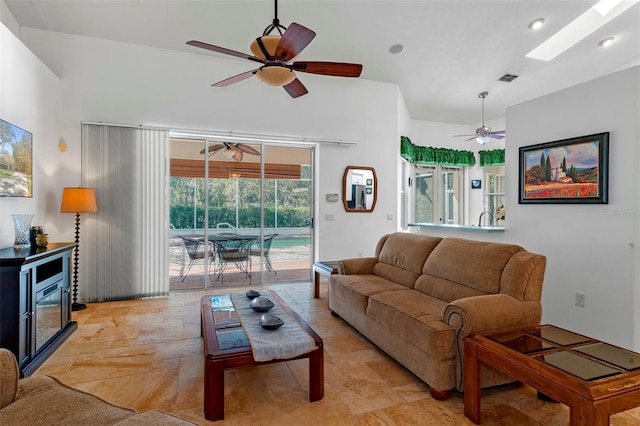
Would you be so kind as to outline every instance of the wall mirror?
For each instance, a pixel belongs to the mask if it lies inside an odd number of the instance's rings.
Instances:
[[[371,167],[355,166],[347,166],[344,172],[343,179],[343,189],[342,196],[344,207],[347,212],[373,212],[377,199],[377,179],[375,169]]]

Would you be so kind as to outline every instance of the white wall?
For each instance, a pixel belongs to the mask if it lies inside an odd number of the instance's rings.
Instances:
[[[506,149],[507,204],[507,229],[503,234],[469,233],[428,229],[431,234],[520,244],[527,249],[547,256],[547,267],[542,299],[543,322],[552,323],[625,347],[639,350],[637,316],[639,278],[638,227],[640,213],[638,175],[640,132],[638,122],[640,114],[640,67],[635,67],[508,108],[506,116],[509,139]],[[609,188],[609,205],[580,204],[546,204],[542,205],[518,204],[518,147],[598,133],[610,131]],[[575,307],[575,292],[585,292],[586,308]]]
[[[509,108],[507,114],[511,143],[507,152],[507,177],[509,184],[507,203],[507,214],[512,211],[507,225],[514,230],[505,235],[532,250],[546,255],[548,259],[545,287],[543,294],[544,320],[627,347],[634,345],[635,324],[634,319],[634,295],[639,282],[634,273],[634,262],[638,262],[638,254],[636,249],[634,208],[638,198],[638,181],[633,179],[633,171],[637,166],[637,147],[640,142],[637,126],[640,111],[638,107],[638,78],[640,67],[635,67]],[[514,187],[518,179],[518,147],[596,133],[610,131],[609,186],[609,205],[545,205],[517,204],[518,194]],[[586,308],[575,307],[575,292],[584,292],[586,296]]]
[[[62,79],[64,98],[60,105],[62,130],[70,148],[80,147],[80,121],[100,121],[113,123],[155,125],[178,129],[222,130],[349,140],[358,142],[356,146],[321,145],[318,150],[320,161],[318,189],[319,215],[316,219],[319,236],[319,259],[332,259],[373,254],[379,235],[396,230],[396,221],[387,221],[387,213],[395,214],[397,210],[397,163],[398,144],[397,127],[397,86],[356,79],[333,78],[300,73],[299,77],[309,89],[309,95],[292,100],[283,89],[267,86],[253,79],[222,89],[210,88],[211,83],[247,69],[250,65],[242,61],[216,58],[210,55],[192,54],[45,31],[22,28],[21,39]],[[341,193],[342,174],[347,165],[373,166],[376,170],[378,179],[378,201],[374,213],[345,213],[341,203],[330,203],[325,200],[325,193]],[[61,165],[73,176],[79,175],[79,148],[70,150]],[[325,214],[333,214],[335,221],[325,221]]]
[[[58,143],[60,135],[59,120],[59,113],[62,96],[62,87],[58,78],[27,48],[4,26],[0,23],[0,118],[33,133],[33,198],[24,198],[4,197],[0,198],[0,247],[13,246],[15,234],[11,214],[35,214],[31,225],[44,225],[47,232],[57,234],[59,224],[63,220],[73,224],[74,218],[70,215],[59,216],[60,200],[62,189],[60,164],[64,161],[65,153],[58,152]],[[60,236],[73,242],[73,233]]]

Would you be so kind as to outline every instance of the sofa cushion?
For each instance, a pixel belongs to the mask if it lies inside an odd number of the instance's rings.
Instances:
[[[136,414],[130,417],[128,417],[114,424],[113,426],[157,426],[182,425],[192,424],[191,423],[178,417],[168,413],[152,410]]]
[[[423,274],[416,282],[415,288],[424,293],[449,302],[460,298],[483,294],[495,294],[499,292],[503,270],[513,255],[525,250],[518,245],[477,241],[458,238],[447,238],[440,242],[427,259],[422,270]]]
[[[393,282],[373,274],[353,275],[343,275],[335,274],[331,276],[330,291],[333,297],[341,298],[349,304],[351,310],[355,312],[359,315],[365,314],[368,302],[369,296],[379,293],[393,291],[406,290],[405,286]]]
[[[413,289],[416,280],[422,272],[423,265],[430,254],[442,239],[438,237],[429,236],[407,233],[395,233],[388,236],[381,248],[378,258],[378,262],[373,269],[374,274],[398,283]],[[407,250],[408,246],[412,249]]]
[[[19,368],[15,357],[12,352],[4,348],[0,348],[0,408],[4,407],[14,401],[18,395],[18,390]]]
[[[367,310],[367,316],[384,328],[392,331],[406,341],[419,348],[439,360],[452,359],[456,357],[455,346],[455,331],[443,322],[443,316],[447,303],[427,295],[411,290],[396,291],[380,293],[370,296]]]
[[[20,381],[20,390],[18,399],[0,410],[0,424],[39,426],[49,426],[53,424],[80,425],[109,425],[133,415],[135,411],[115,406],[95,396],[66,386],[53,378],[44,376],[26,378]],[[25,390],[21,391],[24,383]]]
[[[523,251],[513,255],[503,272],[500,290],[502,293],[506,293],[519,300],[528,301],[540,301],[546,264],[546,257],[539,254]]]

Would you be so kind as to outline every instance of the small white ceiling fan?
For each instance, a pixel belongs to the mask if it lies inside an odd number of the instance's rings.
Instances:
[[[471,134],[463,135],[454,135],[454,137],[464,137],[473,136],[466,140],[475,140],[482,145],[484,145],[490,141],[490,138],[501,139],[505,137],[505,130],[495,131],[491,131],[493,130],[485,125],[484,110],[484,99],[488,96],[489,92],[485,91],[478,94],[478,97],[482,99],[482,126],[476,129],[476,133],[472,135]]]

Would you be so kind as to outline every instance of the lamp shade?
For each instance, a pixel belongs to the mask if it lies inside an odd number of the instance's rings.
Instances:
[[[60,212],[63,213],[72,213],[97,212],[97,205],[93,188],[63,188],[62,198]]]

